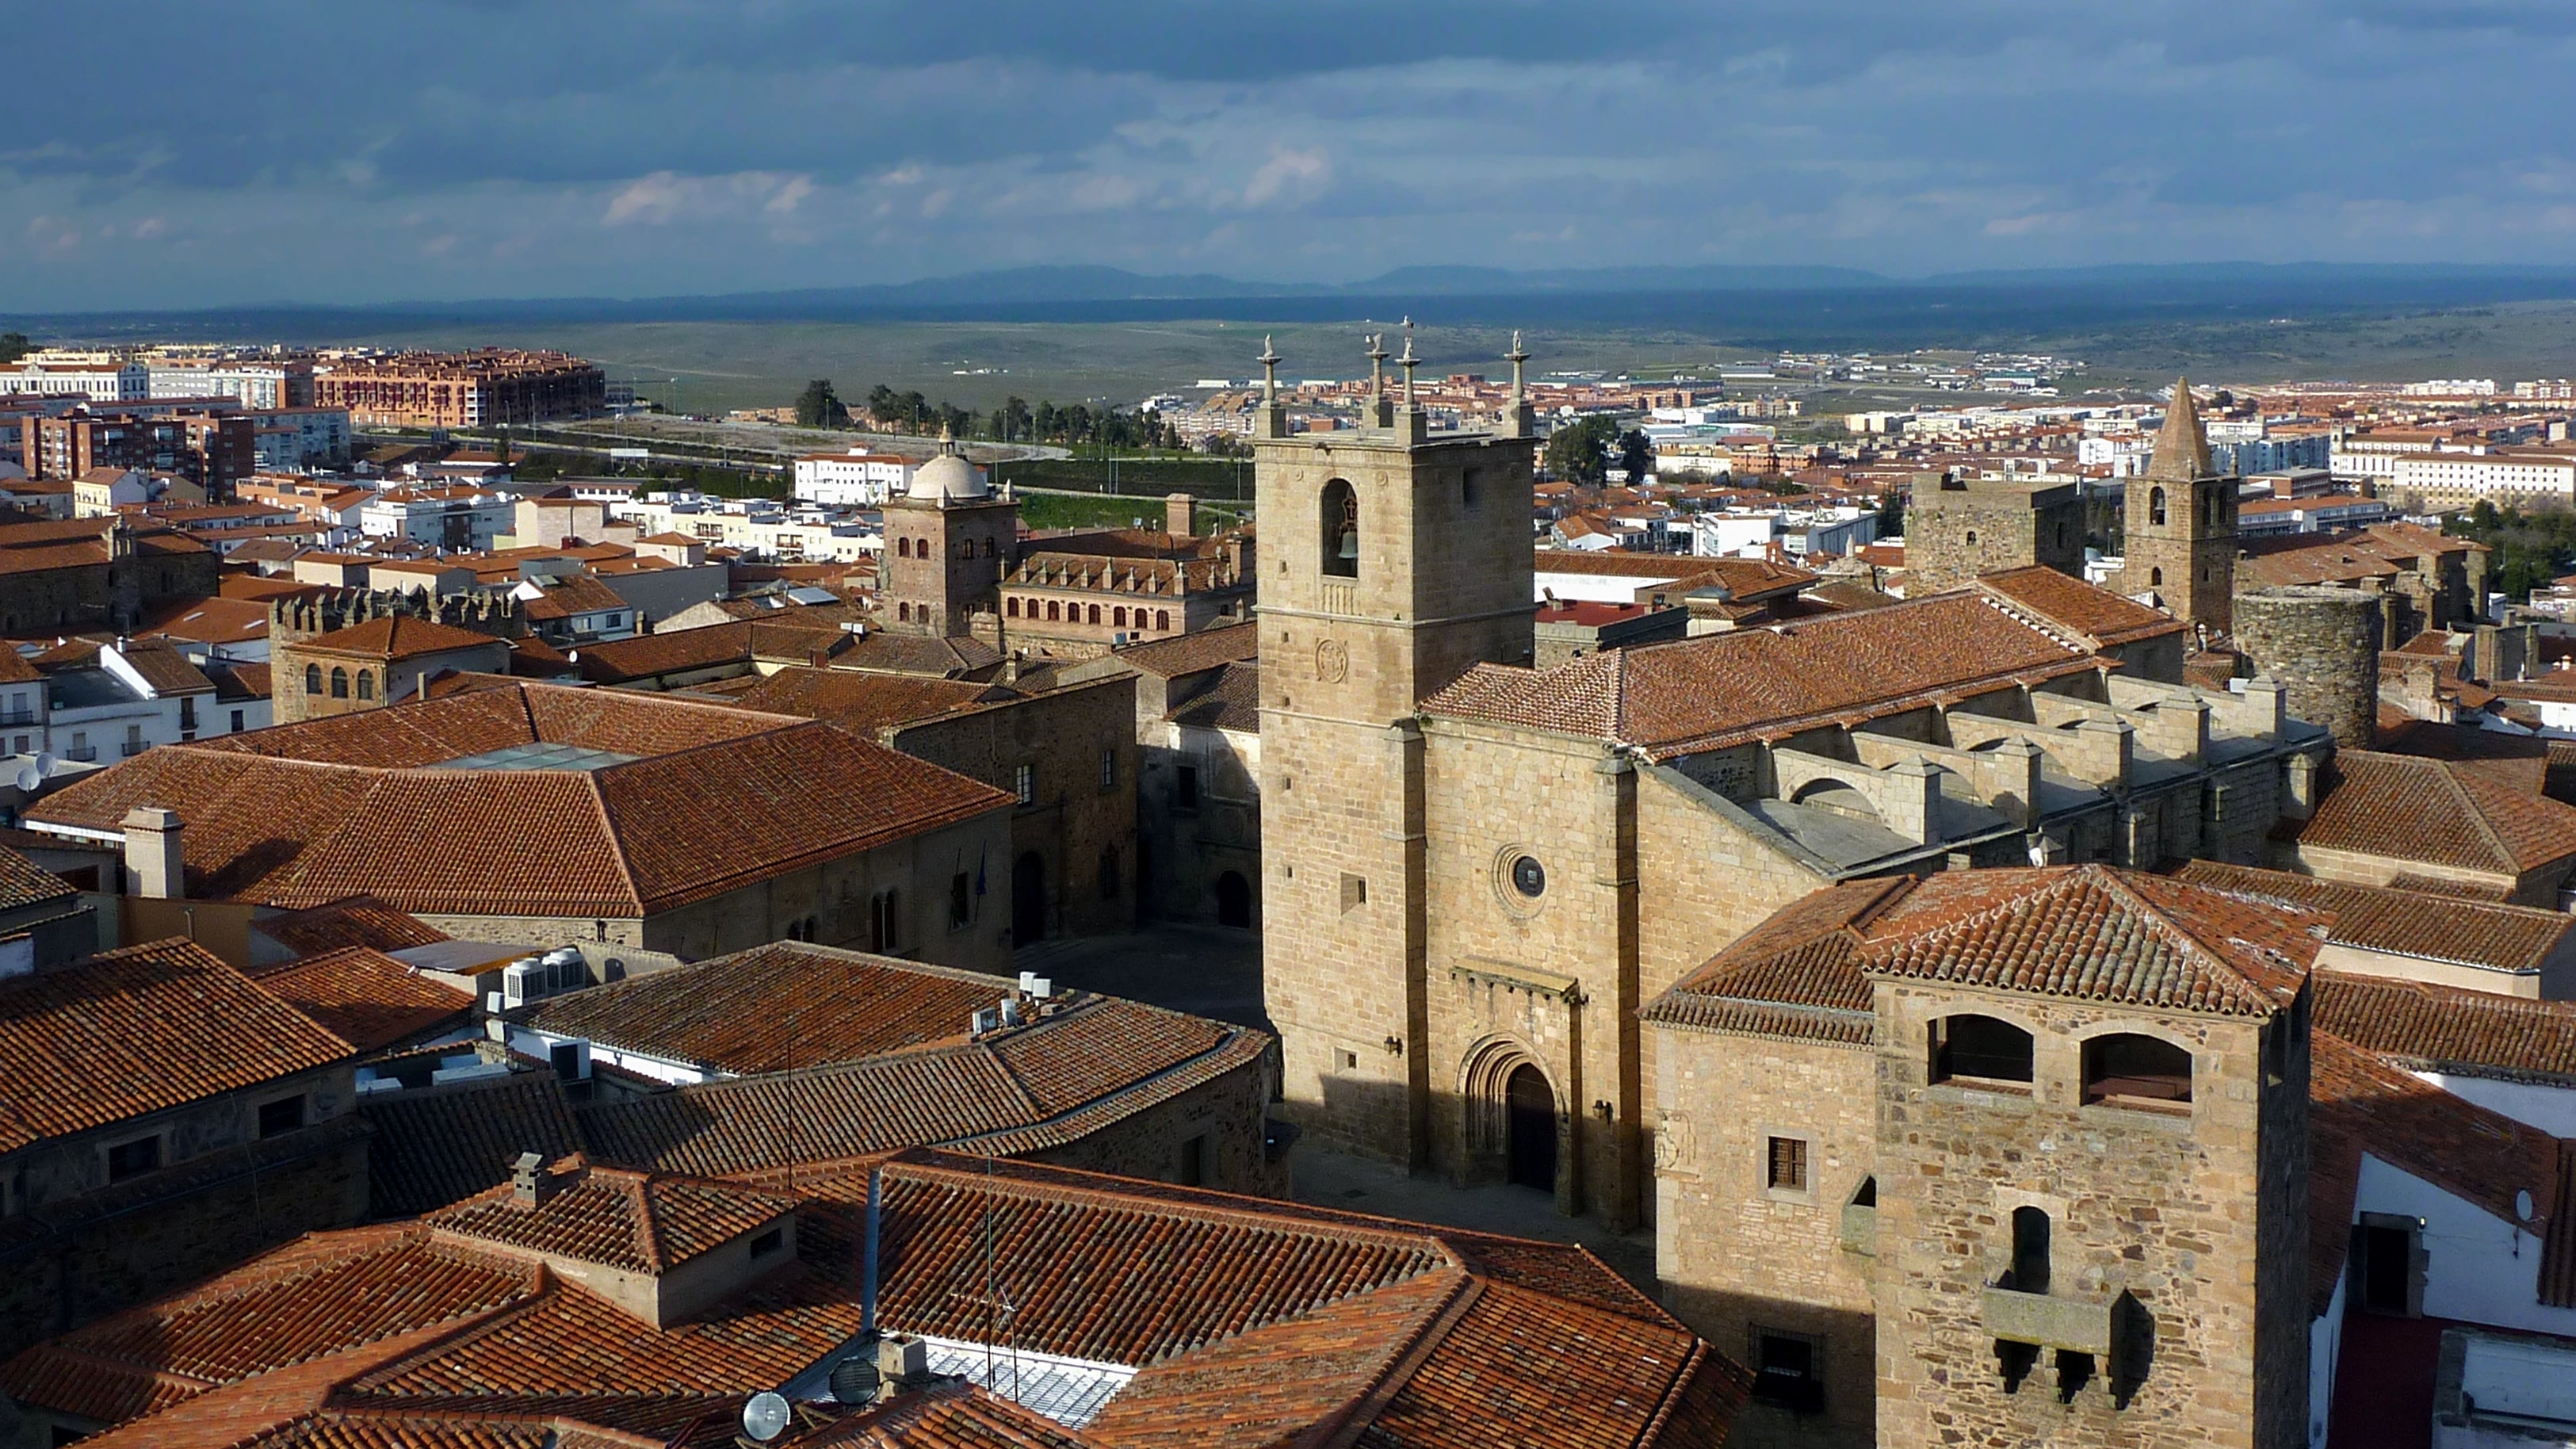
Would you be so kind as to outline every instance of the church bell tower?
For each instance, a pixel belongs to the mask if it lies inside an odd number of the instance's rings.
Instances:
[[[1360,429],[1291,434],[1276,385],[1277,356],[1265,345],[1264,399],[1254,429],[1258,523],[1262,545],[1258,612],[1263,768],[1264,969],[1268,1011],[1282,1038],[1286,1111],[1329,1145],[1414,1164],[1427,1159],[1429,1107],[1422,736],[1412,720],[1417,702],[1481,662],[1524,663],[1531,658],[1534,556],[1528,516],[1536,444],[1515,337],[1513,404],[1495,433],[1432,433],[1415,391],[1412,340],[1406,336],[1401,398],[1389,397],[1382,340],[1371,337],[1372,391]]]

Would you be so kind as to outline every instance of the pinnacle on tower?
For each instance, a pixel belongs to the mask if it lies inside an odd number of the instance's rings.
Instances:
[[[2205,432],[2199,420],[2187,378],[2178,378],[2154,447],[2147,476],[2164,482],[2189,482],[2210,476],[2212,466]]]
[[[1265,335],[1263,351],[1258,360],[1264,371],[1262,404],[1256,419],[1256,436],[1273,438],[1284,436],[1286,432],[1285,412],[1277,393],[1277,367],[1281,359],[1276,353],[1270,336]]]
[[[1535,430],[1533,413],[1526,396],[1524,371],[1529,355],[1524,348],[1520,331],[1516,330],[1512,333],[1511,350],[1507,357],[1512,366],[1512,375],[1509,408],[1505,421],[1505,436],[1526,438],[1533,435]]]

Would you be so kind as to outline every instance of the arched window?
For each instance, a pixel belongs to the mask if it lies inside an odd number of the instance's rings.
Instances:
[[[2167,521],[2166,494],[2161,486],[2152,488],[2149,494],[2149,523],[2153,526],[2164,526]]]
[[[1321,550],[1321,572],[1330,576],[1357,577],[1360,552],[1360,522],[1355,488],[1345,480],[1336,479],[1326,484],[1320,496]]]
[[[907,538],[898,538],[898,551],[899,557],[907,558],[911,557],[911,540]]]
[[[2160,587],[2164,584],[2160,567],[2156,568],[2151,568],[2149,581],[2151,587]]]
[[[971,560],[975,555],[975,541],[971,539],[966,539],[960,541],[960,558]]]
[[[2114,1099],[2150,1102],[2189,1103],[2192,1099],[2192,1057],[2188,1050],[2157,1038],[2138,1034],[2117,1033],[2087,1038],[2082,1047],[2082,1100],[2089,1104]]]
[[[1015,618],[1020,616],[1020,600],[1016,597],[1006,598],[1006,616]]]
[[[2214,528],[2218,525],[2220,510],[2220,493],[2215,488],[2204,491],[2204,527]]]
[[[305,679],[304,686],[306,694],[310,697],[317,697],[321,695],[323,688],[322,668],[317,664],[307,664],[305,671]]]
[[[989,537],[983,541],[982,554],[985,558],[995,558],[997,554],[997,541]]]
[[[1113,609],[1113,626],[1119,628],[1126,628],[1128,624],[1128,609],[1124,606],[1118,606]]]
[[[2012,1217],[2013,1247],[2010,1280],[2005,1286],[2015,1291],[2044,1295],[2050,1290],[2051,1222],[2046,1211],[2031,1205],[2015,1208]]]
[[[1962,1014],[1935,1021],[1930,1028],[1930,1081],[1937,1083],[1962,1078],[2029,1084],[2033,1079],[2034,1040],[2031,1034],[2010,1023],[1982,1015]]]
[[[1168,630],[1170,626],[1168,610],[1157,610],[1155,627],[1159,630]]]
[[[1046,617],[1050,621],[1058,621],[1060,617],[1060,606],[1059,601],[1049,600],[1046,607],[1047,611]]]
[[[1087,617],[1087,623],[1094,625],[1102,623],[1100,606],[1095,603],[1088,606]]]
[[[1978,536],[1975,530],[1971,529],[1966,531],[1965,540],[1966,544],[1972,547],[1977,545],[1978,541]]]
[[[349,697],[350,687],[348,672],[344,668],[334,667],[330,674],[330,694],[332,698],[345,699]]]
[[[361,669],[356,676],[356,698],[362,701],[372,700],[375,696],[375,684],[372,672]]]

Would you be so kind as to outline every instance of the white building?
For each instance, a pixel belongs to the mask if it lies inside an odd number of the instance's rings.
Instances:
[[[351,455],[352,431],[347,409],[314,407],[264,407],[253,410],[256,421],[255,444],[259,468],[265,471],[286,471],[345,463]]]
[[[0,366],[0,395],[76,396],[99,402],[128,402],[149,400],[151,376],[144,364],[129,362],[49,362],[32,358]]]
[[[923,460],[895,454],[874,452],[866,446],[855,446],[842,453],[816,453],[798,457],[793,466],[793,494],[797,500],[838,507],[875,507],[908,488],[913,474]]]
[[[2394,454],[2389,483],[2402,494],[2419,493],[2435,499],[2484,499],[2499,503],[2576,502],[2576,455],[2532,453],[2475,451],[2438,451]]]
[[[360,529],[367,537],[400,538],[439,548],[489,551],[499,536],[512,530],[516,503],[510,495],[467,487],[414,485],[386,489],[360,507]]]
[[[728,547],[765,558],[810,562],[853,562],[878,556],[883,550],[882,526],[867,519],[805,502],[791,507],[770,499],[718,499],[684,490],[610,504],[610,517],[635,523],[643,535],[676,534],[703,542],[708,547]]]

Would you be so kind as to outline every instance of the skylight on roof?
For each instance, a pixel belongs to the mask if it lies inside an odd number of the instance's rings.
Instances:
[[[438,763],[433,768],[472,770],[590,772],[637,760],[640,756],[555,742],[536,742],[506,746]]]

